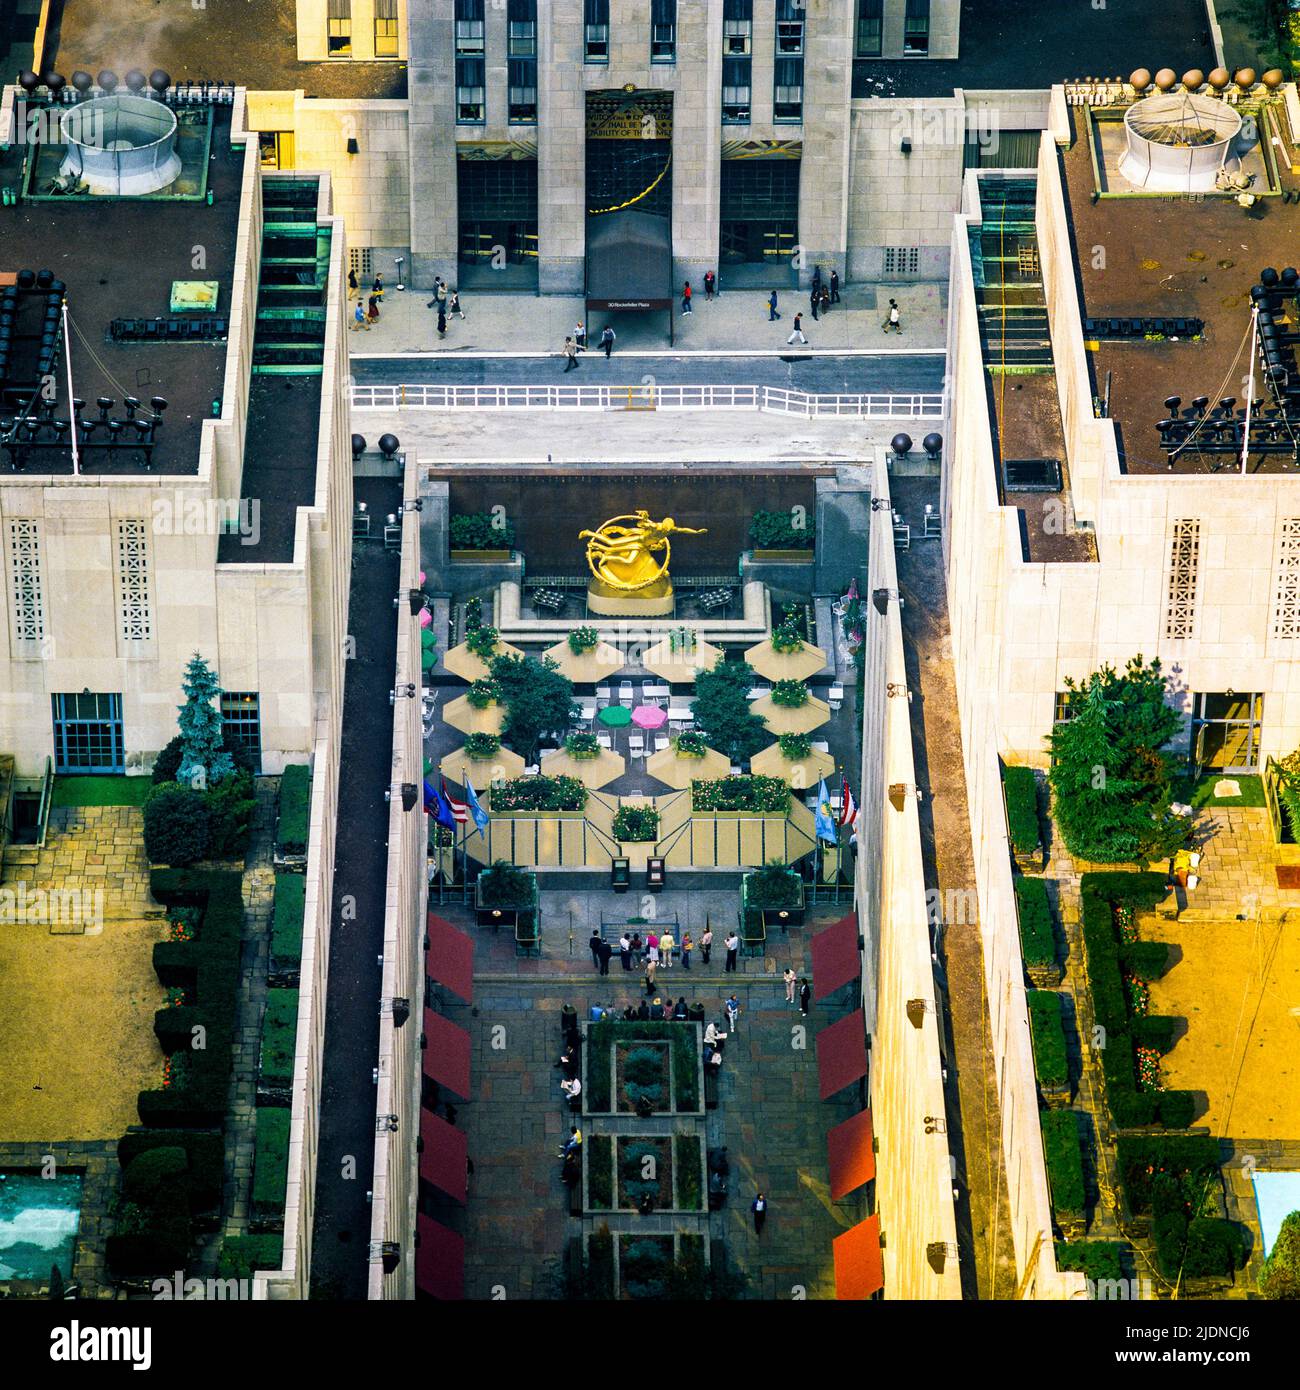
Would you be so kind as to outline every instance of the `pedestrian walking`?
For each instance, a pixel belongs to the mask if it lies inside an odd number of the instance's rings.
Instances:
[[[358,298],[355,308],[351,327],[353,331],[362,330],[370,331],[370,324],[367,319],[365,307]]]
[[[684,969],[689,971],[691,967],[691,954],[694,944],[690,933],[686,932],[683,936],[681,947],[682,964]]]
[[[359,289],[359,284],[357,275],[355,269],[350,269],[348,275],[348,298],[351,299],[357,296]]]
[[[819,299],[822,286],[822,275],[820,267],[815,265],[811,283],[811,292]]]
[[[737,1030],[738,1018],[740,1011],[740,1005],[737,997],[734,993],[725,1000],[724,1007],[728,1022],[729,1032],[733,1033]]]
[[[759,1192],[751,1204],[755,1234],[760,1236],[766,1219],[767,1203],[763,1193]]]
[[[724,972],[735,972],[737,968],[737,959],[740,940],[734,929],[725,940],[726,958]]]
[[[818,320],[820,301],[820,285],[815,283],[810,292],[810,311],[814,321]]]
[[[797,340],[806,346],[807,340],[802,330],[801,324],[802,320],[802,314],[797,313],[794,318],[792,331],[787,340],[787,344],[792,344]]]
[[[778,292],[774,289],[771,290],[768,302],[769,314],[769,322],[779,320],[781,316],[778,310]]]
[[[582,320],[578,320],[575,326],[573,335],[575,346],[578,352],[586,351],[587,347],[587,332],[585,324]]]
[[[450,300],[448,308],[449,315],[465,320],[466,316],[463,311],[459,299],[458,291],[453,290],[450,296]]]
[[[700,944],[702,961],[704,965],[710,965],[713,936],[710,926],[706,923],[706,928],[700,939]]]
[[[685,281],[682,296],[682,309],[683,315],[691,314],[692,310],[691,306],[692,292],[690,281]]]
[[[795,995],[796,975],[792,968],[787,967],[783,977],[786,995],[786,1002],[792,1005],[795,1001]]]
[[[820,293],[820,309],[823,314],[827,313],[831,305],[831,297],[829,289],[823,284]]]
[[[373,281],[371,293],[375,298],[382,298],[384,291],[383,279],[381,273],[376,273]]]
[[[380,314],[377,297],[373,294],[368,298],[367,305],[367,317],[371,324],[375,323],[379,320]]]
[[[886,320],[882,326],[882,331],[887,333],[892,329],[896,332],[901,333],[901,320],[900,311],[896,301],[892,297],[889,301],[889,312]]]
[[[601,940],[598,947],[599,967],[599,974],[608,977],[610,961],[613,953],[613,948],[608,942]]]
[[[801,978],[798,996],[801,1015],[806,1018],[809,1012],[812,994],[811,989],[806,978]]]
[[[622,969],[626,972],[630,970],[632,962],[631,945],[631,941],[626,932],[624,932],[619,942]]]
[[[655,987],[655,977],[657,973],[657,960],[648,956],[644,968],[647,995],[653,995]]]
[[[435,298],[440,308],[445,308],[448,298],[448,287],[447,283],[439,278],[436,283]]]
[[[612,327],[607,325],[602,332],[600,341],[600,345],[603,347],[607,360],[610,358],[616,335]]]
[[[593,929],[589,942],[589,948],[593,961],[593,965],[598,968],[600,964],[600,950],[601,936],[599,930]]]
[[[675,942],[671,932],[666,930],[659,939],[659,950],[661,963],[666,970],[672,967]]]
[[[705,271],[704,280],[704,285],[706,297],[706,301],[713,301],[716,281],[713,270]]]
[[[841,303],[839,291],[839,278],[837,270],[833,269],[830,276],[830,285],[831,303],[836,304]]]
[[[438,308],[437,327],[437,331],[440,338],[445,338],[446,334],[447,322],[445,310],[444,306],[440,304]]]
[[[566,336],[562,350],[562,355],[565,360],[564,374],[578,366],[576,345],[571,337]]]

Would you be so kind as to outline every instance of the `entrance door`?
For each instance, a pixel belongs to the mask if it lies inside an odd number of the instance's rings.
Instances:
[[[52,698],[56,772],[86,774],[124,773],[124,748],[120,693],[83,693],[79,694],[54,694]]]
[[[1196,693],[1194,704],[1192,754],[1198,768],[1211,768],[1227,772],[1252,773],[1258,771],[1260,730],[1262,723],[1262,694],[1229,692],[1223,693]]]

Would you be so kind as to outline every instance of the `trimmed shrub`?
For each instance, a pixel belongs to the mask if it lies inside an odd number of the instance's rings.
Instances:
[[[228,1236],[223,1239],[217,1272],[218,1278],[251,1280],[253,1273],[259,1270],[279,1270],[283,1256],[283,1237],[281,1233]]]
[[[455,513],[450,517],[449,528],[450,549],[462,550],[492,550],[513,548],[515,537],[514,525],[501,513]]]
[[[211,818],[208,857],[215,859],[242,859],[247,850],[255,801],[253,778],[247,772],[240,772],[207,789],[205,794]]]
[[[309,834],[311,775],[307,765],[291,764],[284,768],[281,778],[279,796],[279,818],[277,828],[277,847],[283,855],[305,855]]]
[[[466,694],[467,701],[471,707],[478,709],[485,709],[498,702],[501,696],[501,689],[498,683],[490,678],[479,678],[472,682]]]
[[[167,1274],[186,1267],[193,1235],[186,1195],[180,1187],[160,1190],[156,1203],[146,1208],[130,1201],[123,1203],[118,1215],[115,1230],[106,1239],[106,1256],[110,1272],[115,1277],[132,1277]]]
[[[305,876],[298,874],[277,872],[275,876],[275,890],[270,951],[272,965],[282,969],[294,967],[300,962],[305,913]]]
[[[576,732],[567,737],[564,746],[565,752],[570,756],[579,760],[594,760],[600,756],[601,749],[596,735],[588,732]]]
[[[1170,947],[1165,943],[1158,941],[1138,941],[1122,945],[1119,950],[1119,960],[1128,971],[1142,980],[1149,981],[1161,978],[1169,968]]]
[[[497,629],[489,625],[482,625],[467,630],[465,642],[468,651],[485,663],[491,662],[496,655],[499,647],[499,634]]]
[[[1130,1209],[1140,1215],[1152,1211],[1156,1202],[1159,1183],[1176,1181],[1189,1200],[1194,1194],[1198,1199],[1205,1180],[1217,1172],[1220,1162],[1220,1143],[1211,1137],[1194,1135],[1121,1136],[1117,1140],[1117,1157],[1121,1181]]]
[[[1172,1279],[1177,1277],[1182,1266],[1187,1237],[1188,1225],[1185,1216],[1176,1211],[1167,1211],[1155,1217],[1152,1227],[1152,1234],[1156,1249],[1157,1262],[1161,1272],[1165,1277]]]
[[[122,1179],[122,1195],[124,1199],[143,1207],[154,1207],[163,1188],[178,1187],[188,1191],[188,1185],[183,1177],[188,1167],[188,1158],[184,1148],[177,1146],[163,1146],[140,1153],[124,1168]]]
[[[1023,959],[1026,967],[1041,967],[1054,966],[1058,959],[1057,943],[1052,913],[1044,880],[1034,877],[1016,876],[1014,883]]]
[[[298,989],[274,988],[268,991],[267,1003],[262,1023],[259,1074],[261,1085],[288,1088],[292,1083],[299,997]]]
[[[1039,1081],[1042,1085],[1056,1087],[1068,1085],[1069,1072],[1060,996],[1051,991],[1031,990],[1026,994],[1033,1042],[1035,1065]]]
[[[650,806],[621,806],[613,818],[612,827],[614,837],[621,842],[632,843],[642,843],[656,840],[659,832],[659,812]]]
[[[1171,1017],[1161,1016],[1142,1016],[1131,1019],[1130,1032],[1134,1045],[1151,1048],[1163,1054],[1169,1052],[1174,1043],[1175,1020]]]
[[[1135,1081],[1133,1044],[1129,1035],[1122,1030],[1108,1034],[1101,1054],[1103,1073],[1106,1079],[1107,1093],[1114,1122],[1121,1129],[1147,1125],[1154,1122],[1156,1111],[1156,1098],[1153,1093],[1137,1091]]]
[[[176,781],[183,755],[182,738],[178,733],[157,754],[151,772],[151,780],[156,785]],[[230,755],[237,769],[252,774],[255,770],[255,760],[253,752],[235,739],[230,729],[226,729],[223,734],[222,750]]]
[[[806,549],[813,546],[815,538],[815,523],[802,508],[797,514],[790,510],[776,511],[760,510],[755,513],[751,523],[750,534],[757,549]]]
[[[264,1218],[282,1216],[286,1199],[290,1118],[290,1109],[262,1107],[257,1110],[253,1186],[253,1203],[256,1214]]]
[[[745,875],[743,882],[745,906],[757,910],[799,907],[804,901],[802,881],[798,874],[778,859]]]
[[[571,630],[567,638],[567,643],[571,652],[576,655],[580,655],[596,648],[600,642],[599,632],[595,627],[583,626]]]
[[[700,1151],[700,1141],[697,1135],[677,1134],[673,1142],[674,1164],[674,1183],[676,1191],[676,1205],[683,1210],[700,1211],[703,1204]]]
[[[791,761],[798,761],[808,757],[811,752],[811,737],[807,734],[788,734],[779,735],[778,742],[782,756]]]
[[[790,679],[781,679],[772,686],[770,697],[774,705],[784,708],[800,708],[808,701],[809,693],[803,682]]]
[[[1078,1124],[1074,1111],[1040,1111],[1046,1164],[1054,1209],[1062,1213],[1083,1213],[1085,1205],[1084,1183]]]
[[[480,873],[477,881],[479,900],[485,907],[514,908],[527,908],[533,905],[536,894],[535,879],[532,873],[515,867],[505,860],[498,860]]]
[[[1037,807],[1037,784],[1033,769],[1022,766],[1012,766],[1004,768],[1003,779],[1006,802],[1009,836],[1014,854],[1033,854],[1039,846],[1041,838]]]
[[[141,1156],[161,1149],[178,1148],[184,1151],[187,1159],[186,1178],[192,1211],[208,1211],[220,1204],[224,1185],[224,1142],[222,1134],[193,1130],[146,1129],[128,1132],[118,1141],[117,1154],[119,1163],[124,1170]]]
[[[1194,1092],[1179,1090],[1170,1090],[1157,1093],[1157,1111],[1160,1123],[1170,1129],[1186,1128],[1192,1124],[1196,1108],[1196,1096]]]
[[[1059,1240],[1056,1244],[1056,1264],[1061,1271],[1080,1272],[1094,1282],[1123,1279],[1123,1255],[1127,1247],[1123,1242],[1099,1241],[1064,1242]]]
[[[207,857],[211,841],[211,812],[205,792],[173,784],[165,784],[155,789],[144,807],[143,841],[146,855],[152,865],[164,864],[177,867],[183,867]]]
[[[1246,1256],[1245,1244],[1240,1228],[1234,1223],[1223,1219],[1200,1217],[1188,1223],[1182,1270],[1184,1275],[1190,1277],[1231,1277],[1233,1273],[1244,1265]]]
[[[676,753],[681,756],[696,757],[702,758],[706,755],[708,748],[707,741],[703,734],[695,731],[686,731],[678,734],[674,741]]]

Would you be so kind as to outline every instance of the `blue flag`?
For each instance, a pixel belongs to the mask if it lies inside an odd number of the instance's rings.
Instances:
[[[466,777],[465,782],[466,801],[471,815],[479,831],[486,834],[490,821],[489,814],[482,806],[478,799],[476,792],[471,782]]]
[[[819,783],[815,816],[815,831],[818,839],[834,844],[838,844],[838,832],[824,776]]]
[[[455,830],[455,820],[450,807],[429,782],[425,780],[423,784],[425,809],[433,816],[437,824]]]

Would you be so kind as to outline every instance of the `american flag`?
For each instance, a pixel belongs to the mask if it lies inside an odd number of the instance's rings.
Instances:
[[[441,793],[451,810],[456,824],[467,824],[469,814],[467,803],[456,799],[447,790],[445,778],[440,778]]]
[[[840,827],[848,829],[851,838],[856,838],[858,814],[858,809],[846,777],[842,777],[842,799],[839,823]]]

